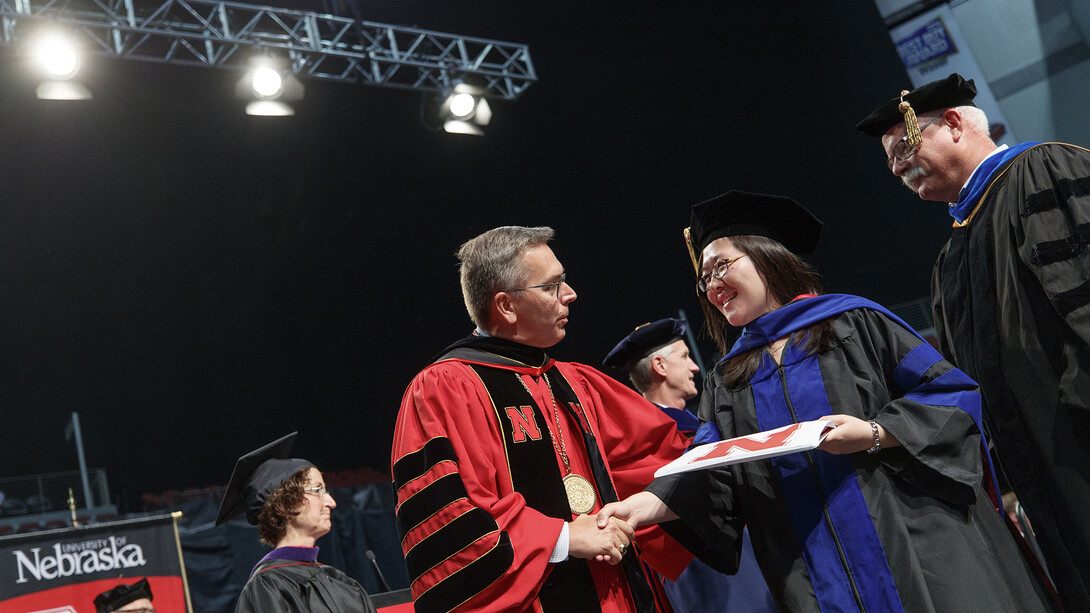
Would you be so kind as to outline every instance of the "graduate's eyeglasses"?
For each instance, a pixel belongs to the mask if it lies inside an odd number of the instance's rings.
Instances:
[[[562,273],[560,280],[556,282],[537,285],[527,287],[504,290],[502,291],[510,292],[521,291],[530,289],[555,287],[555,294],[558,300],[559,297],[560,286],[566,282],[566,273]]]
[[[731,265],[740,259],[747,256],[743,254],[731,259],[720,259],[712,266],[711,270],[700,277],[697,283],[697,288],[701,293],[705,293],[710,285],[712,278],[718,280],[722,280],[727,273]]]
[[[156,610],[152,608],[142,607],[141,608],[129,609],[120,609],[115,612],[117,613],[156,613]]]
[[[303,489],[304,493],[312,494],[319,498],[323,498],[329,492],[324,484],[315,487]]]
[[[908,136],[906,135],[899,140],[893,147],[893,155],[887,159],[887,166],[891,171],[895,161],[905,161],[915,153],[920,145],[912,146],[907,142]],[[924,129],[942,118],[942,114],[923,124],[920,128],[921,135]]]

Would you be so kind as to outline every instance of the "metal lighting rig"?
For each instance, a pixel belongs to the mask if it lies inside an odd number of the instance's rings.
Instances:
[[[169,0],[137,3],[132,0],[0,0],[0,45],[15,46],[41,26],[62,27],[87,40],[96,54],[152,62],[246,69],[251,56],[262,53],[289,63],[294,76],[429,92],[444,92],[457,80],[471,81],[491,98],[513,100],[537,80],[527,45],[359,20],[327,14],[211,0]]]

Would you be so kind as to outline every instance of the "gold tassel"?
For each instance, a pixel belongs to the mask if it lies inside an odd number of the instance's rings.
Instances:
[[[919,146],[922,142],[922,137],[916,115],[909,102],[903,99],[910,92],[907,90],[902,90],[900,96],[901,101],[898,106],[898,111],[904,115],[904,121],[906,129],[906,141],[909,146],[914,148]]]
[[[681,232],[685,237],[685,244],[688,249],[689,247],[689,260],[692,260],[692,272],[697,274],[698,278],[700,275],[700,264],[697,263],[697,252],[693,251],[692,246],[692,232],[690,232],[691,228],[687,228]]]
[[[694,268],[694,272],[699,278],[699,266],[692,242],[691,233],[691,228],[684,228],[683,234],[686,244]]]

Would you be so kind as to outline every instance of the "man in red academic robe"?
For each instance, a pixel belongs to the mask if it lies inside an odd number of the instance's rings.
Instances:
[[[570,303],[577,297],[549,245],[553,230],[510,226],[493,229],[463,244],[458,253],[464,299],[476,331],[453,345],[415,377],[405,392],[395,430],[392,457],[398,500],[397,517],[417,611],[487,610],[578,611],[661,611],[669,607],[650,586],[638,562],[645,561],[667,577],[676,578],[692,557],[658,529],[633,533],[622,521],[598,530],[593,516],[603,504],[641,490],[652,478],[654,470],[682,452],[686,444],[669,417],[647,409],[646,399],[590,366],[554,361],[544,351],[564,338]],[[620,557],[619,565],[602,564]]]

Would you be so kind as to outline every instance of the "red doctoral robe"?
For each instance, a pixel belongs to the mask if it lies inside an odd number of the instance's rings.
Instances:
[[[682,453],[687,445],[673,421],[632,390],[587,365],[552,361],[543,351],[497,339],[476,339],[463,342],[477,347],[453,350],[418,374],[404,394],[391,451],[398,499],[397,517],[417,611],[582,610],[564,591],[550,601],[540,593],[552,575],[553,582],[575,583],[555,568],[569,564],[585,565],[602,611],[636,611],[623,568],[589,560],[551,564],[549,560],[565,522],[573,519],[558,478],[567,472],[556,449],[556,416],[572,472],[596,482],[577,419],[589,430],[608,467],[608,476],[621,499],[641,490],[652,480],[654,470]],[[667,577],[677,578],[692,556],[654,525],[636,532],[640,559]],[[556,466],[533,467],[521,486],[517,485],[520,466],[526,476],[524,449],[529,441],[538,441]],[[536,487],[546,489],[546,500],[558,499],[562,512],[545,513],[527,502]],[[602,487],[598,486],[592,515],[603,506]],[[523,405],[532,396],[537,412]],[[506,394],[496,391],[509,382]]]

